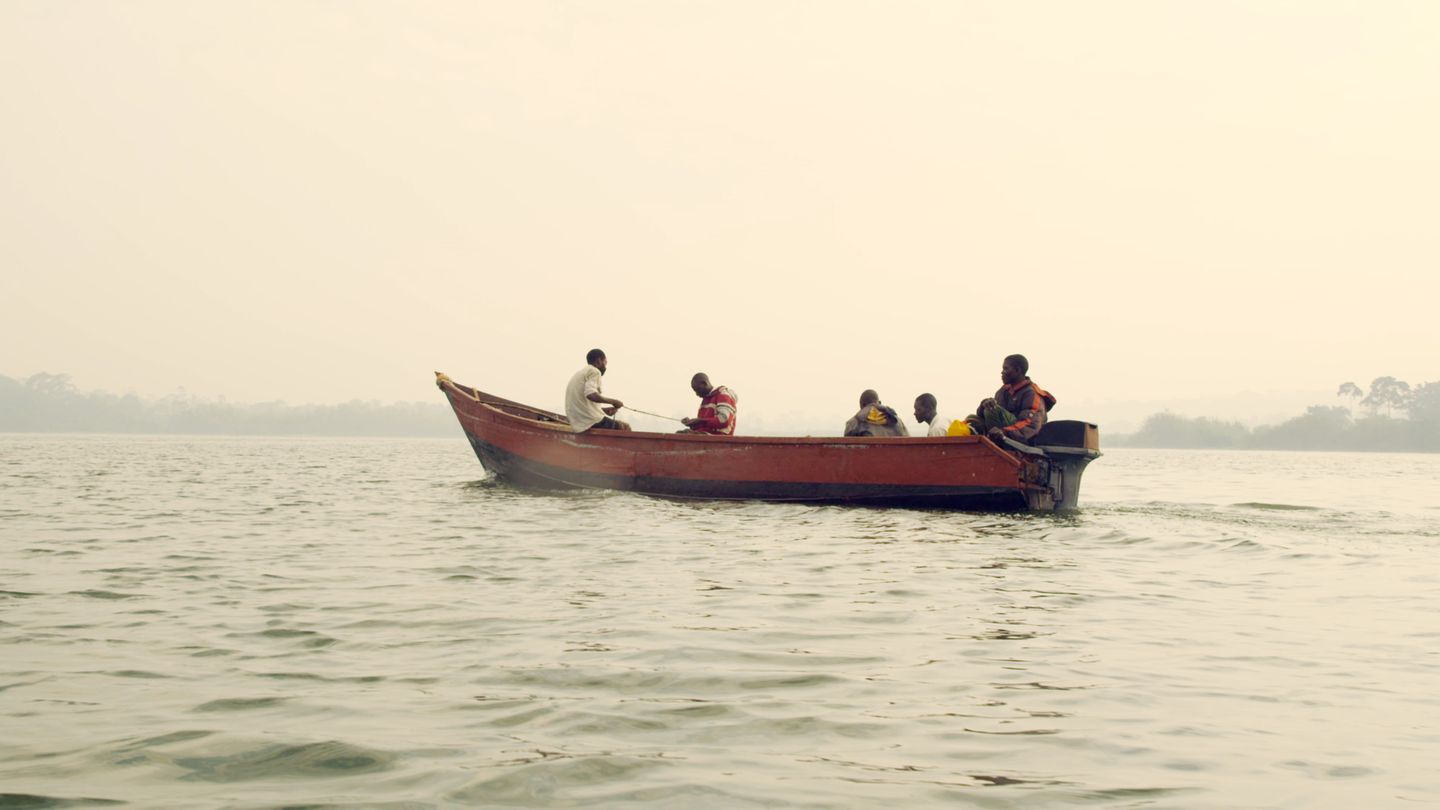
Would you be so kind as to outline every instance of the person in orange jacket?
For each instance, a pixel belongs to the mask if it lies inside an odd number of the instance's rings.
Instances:
[[[1002,386],[993,397],[982,400],[975,415],[969,418],[976,433],[982,433],[992,440],[998,442],[1005,438],[1028,443],[1046,422],[1048,412],[1056,402],[1053,396],[1039,387],[1027,376],[1029,364],[1024,355],[1014,354],[1004,358],[1001,372]]]

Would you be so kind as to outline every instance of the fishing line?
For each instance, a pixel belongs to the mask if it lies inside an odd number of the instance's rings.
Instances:
[[[650,412],[627,405],[623,408],[634,412],[663,419],[683,424],[683,420]]]

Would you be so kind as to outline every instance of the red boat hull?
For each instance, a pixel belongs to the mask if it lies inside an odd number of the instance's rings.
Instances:
[[[561,416],[489,395],[442,378],[440,383],[483,466],[502,479],[521,487],[548,489],[594,488],[629,491],[671,498],[820,502],[990,510],[1054,509],[1057,503],[1046,458],[1010,452],[981,437],[833,438],[741,437],[598,430],[575,434]]]

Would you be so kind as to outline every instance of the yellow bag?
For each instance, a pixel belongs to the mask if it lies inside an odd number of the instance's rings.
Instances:
[[[964,420],[953,420],[945,435],[950,436],[972,436],[973,432],[968,422]]]

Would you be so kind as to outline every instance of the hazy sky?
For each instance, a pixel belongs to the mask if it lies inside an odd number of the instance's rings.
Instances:
[[[83,389],[305,402],[433,399],[432,369],[507,397],[558,409],[564,383],[593,345],[610,354],[606,391],[641,408],[682,415],[695,407],[687,379],[699,369],[740,392],[742,422],[843,421],[867,386],[907,413],[915,394],[931,390],[957,416],[996,387],[1003,354],[1027,353],[1035,379],[1061,399],[1054,416],[1126,423],[1162,406],[1198,415],[1294,415],[1347,380],[1440,378],[1440,2],[758,2],[106,2],[0,1],[0,375],[69,371]]]

